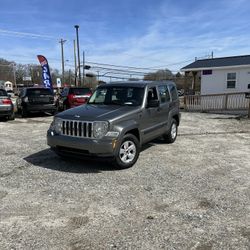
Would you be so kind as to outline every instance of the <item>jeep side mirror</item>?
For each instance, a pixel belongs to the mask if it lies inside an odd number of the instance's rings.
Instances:
[[[159,100],[155,99],[154,100],[150,100],[148,103],[147,107],[149,108],[154,107],[159,107]]]

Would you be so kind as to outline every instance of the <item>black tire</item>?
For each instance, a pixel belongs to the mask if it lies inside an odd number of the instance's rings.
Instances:
[[[133,166],[136,162],[139,156],[140,152],[140,144],[137,138],[137,137],[132,134],[126,134],[123,138],[121,143],[117,149],[117,151],[113,162],[115,167],[119,169],[125,169]]]
[[[26,118],[28,116],[28,112],[26,108],[24,107],[22,107],[21,112],[21,114],[22,118]]]
[[[52,111],[48,112],[53,116],[58,113],[58,110],[54,110]]]
[[[172,143],[176,140],[178,131],[178,128],[177,123],[175,119],[172,119],[171,121],[170,130],[165,134],[163,134],[163,139],[164,139],[166,143]]]
[[[14,110],[13,113],[7,118],[10,120],[15,120],[15,115]]]

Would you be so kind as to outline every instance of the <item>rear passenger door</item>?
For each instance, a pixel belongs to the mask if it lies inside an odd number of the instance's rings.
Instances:
[[[143,114],[140,123],[140,130],[142,131],[143,135],[143,141],[149,141],[157,137],[161,134],[162,125],[160,124],[161,118],[161,110],[160,106],[154,107],[148,107],[148,103],[152,100],[159,101],[159,96],[158,91],[156,86],[152,86],[154,87],[150,87],[147,91],[147,101],[145,109],[143,110]]]
[[[172,112],[178,112],[179,106],[178,92],[177,91],[176,86],[171,84],[170,86],[169,84],[169,89],[171,97],[171,103],[170,108]]]
[[[159,110],[160,108],[160,112],[159,125],[160,123],[163,127],[163,129],[166,129],[166,126],[168,122],[170,106],[171,106],[171,102],[170,104],[171,99],[168,87],[167,85],[159,85],[158,88],[159,95],[160,101],[160,105]]]

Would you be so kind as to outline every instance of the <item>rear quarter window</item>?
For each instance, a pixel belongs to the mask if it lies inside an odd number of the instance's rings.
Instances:
[[[161,103],[165,103],[170,101],[170,96],[169,91],[167,85],[161,85],[158,87],[160,98]]]

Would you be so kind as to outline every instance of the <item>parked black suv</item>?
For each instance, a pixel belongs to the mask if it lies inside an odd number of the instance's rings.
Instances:
[[[52,114],[56,113],[56,106],[54,103],[54,95],[51,90],[47,88],[37,87],[30,87],[26,88],[23,88],[20,93],[17,99],[17,109],[19,113],[21,113],[22,117],[27,117],[29,113],[40,112],[48,112]]]
[[[180,119],[178,93],[175,85],[172,81],[162,82],[144,82],[131,82],[113,83],[99,86],[89,100],[87,104],[63,112],[56,115],[47,133],[47,143],[58,155],[63,156],[73,155],[78,156],[89,156],[112,157],[113,161],[117,167],[122,168],[130,167],[137,161],[140,151],[142,145],[154,139],[162,136],[167,143],[173,143],[176,139]]]

